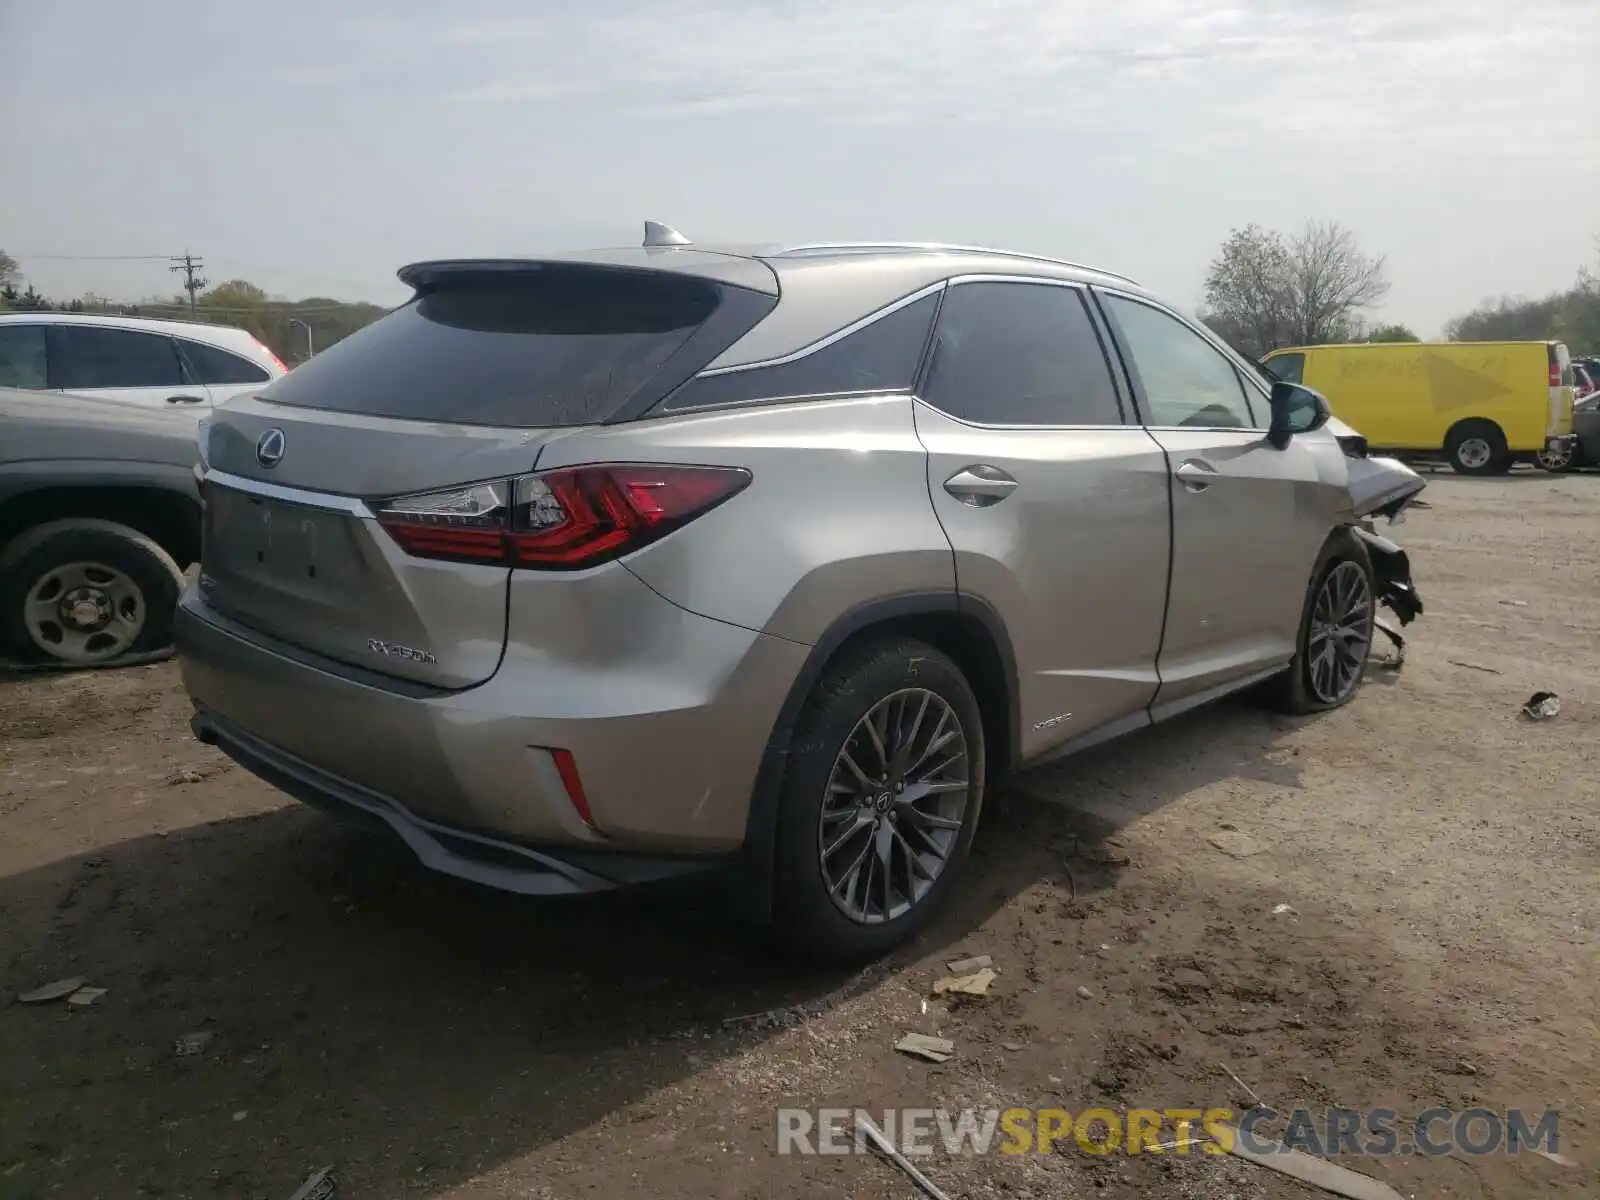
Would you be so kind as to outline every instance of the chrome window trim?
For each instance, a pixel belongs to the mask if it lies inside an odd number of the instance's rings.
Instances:
[[[941,280],[898,299],[874,311],[806,346],[780,357],[703,370],[695,375],[693,379],[706,379],[759,369],[792,364],[826,348],[894,313],[932,295],[942,292],[950,281]]]
[[[1147,296],[1096,284],[1090,284],[1096,292],[1113,296],[1150,307],[1173,318],[1219,352],[1240,378],[1242,388],[1256,382],[1256,372],[1241,356],[1208,329],[1190,320],[1172,308]],[[1214,427],[1155,425],[1146,424],[1144,428],[1184,432],[1199,432],[1244,431],[1265,434],[1269,430],[1263,426],[1235,427]],[[1270,393],[1261,385],[1256,389],[1264,400],[1270,401]],[[1252,421],[1254,417],[1253,407],[1247,403]]]
[[[366,519],[375,519],[375,515],[362,498],[310,491],[243,477],[214,469],[208,469],[203,476],[204,483],[287,503],[340,513]]]

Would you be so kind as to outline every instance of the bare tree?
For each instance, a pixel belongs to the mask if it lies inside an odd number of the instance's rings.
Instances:
[[[14,284],[18,277],[19,265],[13,257],[0,250],[0,286]]]
[[[1350,339],[1360,332],[1362,313],[1382,300],[1389,290],[1382,259],[1362,254],[1352,232],[1335,223],[1310,222],[1293,238],[1253,225],[1232,233],[1208,268],[1205,291],[1208,321],[1235,331],[1237,340],[1256,356],[1283,345],[1310,345]]]

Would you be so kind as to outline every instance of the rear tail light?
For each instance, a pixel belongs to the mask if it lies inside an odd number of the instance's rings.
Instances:
[[[278,356],[264,343],[258,339],[254,339],[258,349],[284,373],[288,373],[288,368]]]
[[[739,468],[624,464],[573,468],[390,500],[376,507],[378,521],[407,553],[417,557],[547,570],[581,570],[623,556],[664,537],[742,491],[752,479],[749,472]]]

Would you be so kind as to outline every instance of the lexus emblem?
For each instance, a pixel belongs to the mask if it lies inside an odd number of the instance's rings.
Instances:
[[[272,428],[263,433],[256,446],[256,457],[261,466],[268,469],[274,468],[281,460],[285,451],[285,435],[280,428]]]

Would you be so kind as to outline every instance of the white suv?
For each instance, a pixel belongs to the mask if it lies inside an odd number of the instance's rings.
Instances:
[[[0,313],[0,387],[79,393],[152,407],[192,411],[197,418],[232,396],[257,391],[288,371],[274,353],[245,330],[208,324],[106,315],[82,315],[50,312]]]

